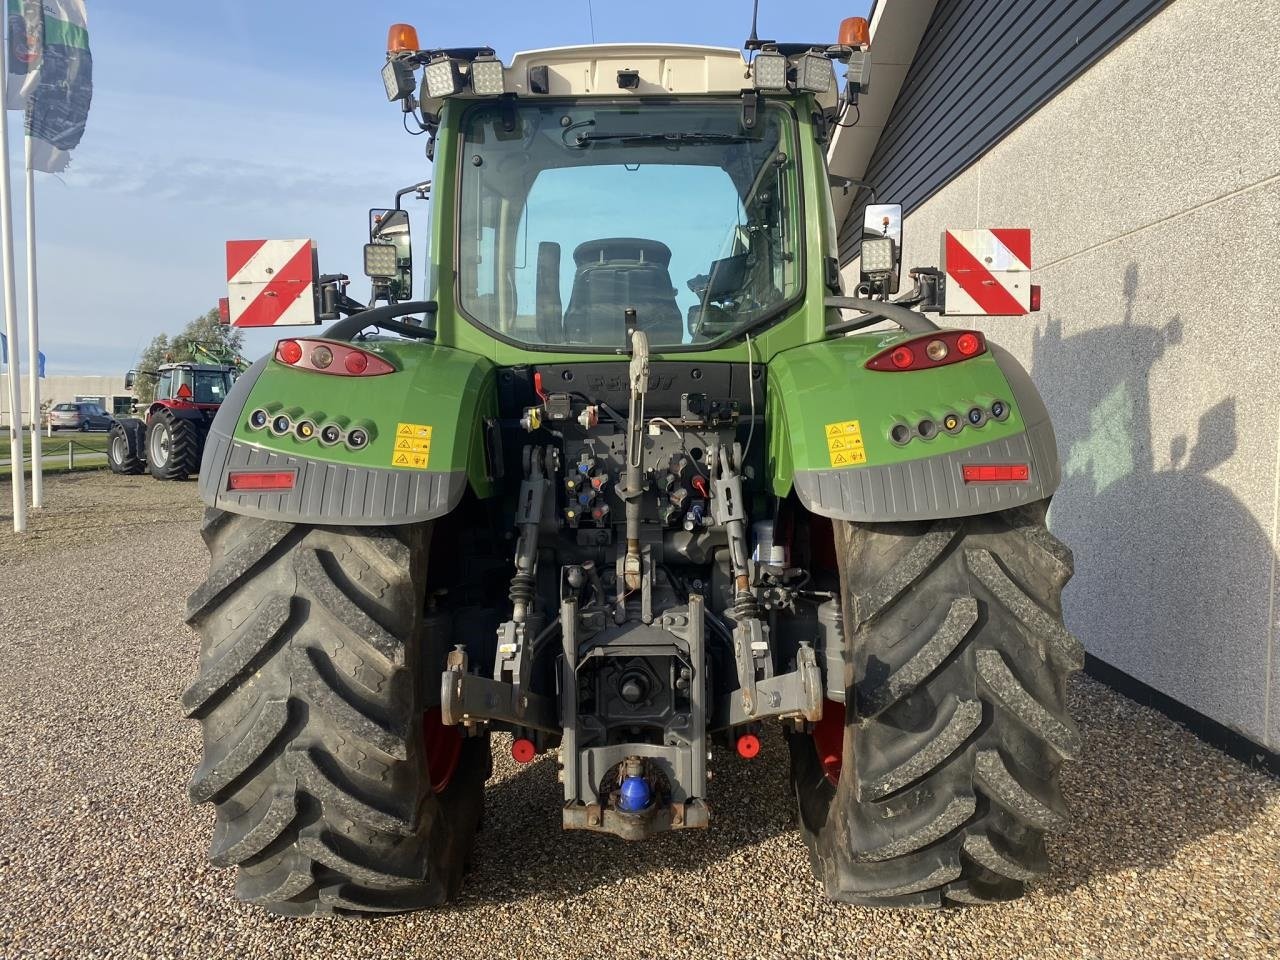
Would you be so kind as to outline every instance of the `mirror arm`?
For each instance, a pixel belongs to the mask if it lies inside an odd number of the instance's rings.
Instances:
[[[426,180],[406,187],[396,192],[395,197],[395,205],[394,209],[401,210],[401,201],[404,196],[411,193],[416,193],[424,197],[429,192],[432,180]]]
[[[923,315],[898,304],[847,297],[827,297],[824,302],[825,306],[840,309],[852,309],[861,311],[868,316],[836,321],[826,326],[825,331],[828,335],[848,332],[866,327],[882,320],[889,320],[910,333],[928,333],[936,331],[940,328]]]

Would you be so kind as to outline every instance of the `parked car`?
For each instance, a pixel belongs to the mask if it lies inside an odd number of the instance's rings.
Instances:
[[[84,432],[94,430],[107,432],[111,427],[115,419],[99,405],[89,402],[66,402],[55,405],[50,412],[50,424],[53,430],[72,429]]]

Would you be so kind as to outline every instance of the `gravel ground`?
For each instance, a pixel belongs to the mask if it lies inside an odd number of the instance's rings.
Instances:
[[[0,534],[0,957],[598,957],[715,956],[888,958],[1280,957],[1280,784],[1218,753],[1167,720],[1084,678],[1073,684],[1072,707],[1087,737],[1085,759],[1068,767],[1066,790],[1075,814],[1072,828],[1049,847],[1056,871],[1020,903],[937,913],[886,913],[827,903],[813,880],[792,819],[782,738],[771,736],[757,762],[717,755],[712,793],[717,818],[711,831],[663,836],[640,846],[560,829],[554,766],[546,759],[523,768],[500,758],[488,794],[487,822],[463,899],[445,910],[375,921],[275,919],[233,900],[231,873],[205,865],[212,811],[189,806],[184,786],[200,752],[196,725],[182,719],[176,697],[197,666],[197,643],[182,623],[183,601],[205,572],[194,486],[102,474],[51,479],[47,507],[24,540]],[[9,505],[9,487],[0,483],[0,511]]]

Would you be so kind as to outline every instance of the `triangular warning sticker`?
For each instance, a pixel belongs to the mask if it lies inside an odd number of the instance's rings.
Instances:
[[[397,436],[413,436],[413,425],[405,423],[399,423],[397,430]]]
[[[837,466],[848,465],[851,461],[848,455],[843,452],[832,452],[832,465]]]
[[[396,448],[402,450],[407,450],[411,449],[411,441],[406,438],[402,438],[397,443]]]
[[[407,465],[410,463],[407,455],[403,453],[397,455],[394,461],[394,465]]]
[[[841,428],[840,424],[833,423],[828,425],[826,433],[827,437],[837,437],[841,435]]]

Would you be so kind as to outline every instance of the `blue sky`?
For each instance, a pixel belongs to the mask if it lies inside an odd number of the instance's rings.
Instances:
[[[398,108],[386,102],[380,78],[388,24],[400,20],[416,24],[423,46],[490,45],[506,60],[517,50],[592,41],[587,2],[333,2],[329,0],[205,0],[197,4],[140,0],[111,4],[88,0],[95,80],[94,102],[86,133],[65,175],[36,174],[42,342],[50,373],[121,373],[156,332],[175,332],[225,294],[224,241],[232,238],[311,237],[318,243],[321,271],[358,275],[369,207],[387,205],[395,189],[430,175],[421,140],[404,134]],[[656,0],[634,4],[593,0],[596,42],[672,41],[737,46],[750,30],[750,0],[711,2]],[[761,0],[760,31],[764,37],[810,41],[834,38],[841,17],[866,13],[867,0],[852,0],[847,7],[809,0]],[[19,279],[23,271],[20,116],[10,114]],[[266,352],[279,334],[253,331],[245,343],[250,357]],[[20,325],[25,332],[25,286],[19,282]],[[368,294],[361,276],[351,286],[359,300]]]

